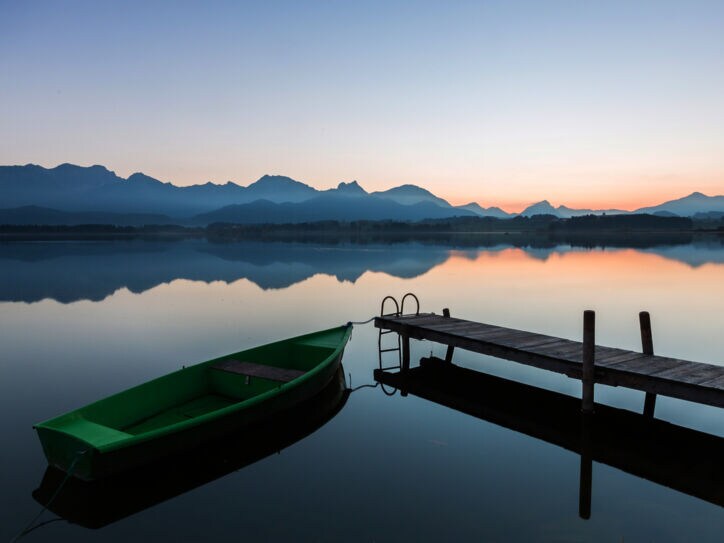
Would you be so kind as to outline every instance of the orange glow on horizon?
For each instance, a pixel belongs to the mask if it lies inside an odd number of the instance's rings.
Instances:
[[[509,273],[515,273],[522,263],[545,265],[555,268],[561,265],[575,274],[599,275],[604,269],[607,277],[629,277],[637,274],[649,266],[656,266],[658,270],[662,266],[688,266],[680,262],[673,261],[657,254],[643,253],[635,249],[579,250],[581,251],[552,252],[545,258],[538,258],[520,248],[511,247],[498,251],[490,251],[482,250],[473,256],[461,251],[451,251],[449,259],[443,264],[449,271],[479,273],[481,264],[491,265],[495,262],[496,267],[510,268]],[[555,273],[562,273],[558,268]]]

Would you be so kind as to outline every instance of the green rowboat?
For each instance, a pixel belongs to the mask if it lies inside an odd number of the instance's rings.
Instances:
[[[85,481],[95,480],[117,472],[142,465],[237,430],[241,427],[262,420],[314,396],[326,386],[339,368],[344,349],[352,331],[351,324],[253,348],[185,368],[124,391],[34,426],[37,431],[49,464]]]
[[[277,455],[318,430],[338,414],[345,405],[350,393],[344,378],[344,369],[342,364],[324,389],[311,398],[260,421],[245,426],[237,431],[138,467],[96,481],[83,481],[73,477],[66,479],[66,474],[54,467],[47,467],[40,486],[32,493],[36,501],[67,521],[89,528],[98,529],[242,469],[264,458]],[[230,490],[229,500],[239,499],[248,494],[248,488],[237,487],[237,495]],[[62,492],[57,492],[62,484]]]

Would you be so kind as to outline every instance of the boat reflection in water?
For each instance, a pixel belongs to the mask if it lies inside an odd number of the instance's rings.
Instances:
[[[597,404],[593,415],[582,415],[580,399],[463,368],[436,358],[423,358],[420,366],[403,371],[375,370],[375,380],[381,383],[388,394],[394,393],[389,386],[399,390],[403,396],[411,394],[561,447],[581,455],[579,506],[579,515],[586,520],[591,515],[592,462],[596,461],[720,506],[724,506],[724,439],[625,410]]]
[[[33,493],[35,500],[43,505],[49,505],[49,510],[67,521],[90,528],[99,528],[180,495],[279,452],[310,435],[330,421],[345,405],[349,394],[341,365],[331,382],[317,395],[268,419],[246,427],[243,431],[212,442],[207,442],[193,450],[104,479],[92,482],[84,482],[71,476],[54,499],[54,495],[65,478],[65,473],[49,466],[46,470],[40,485]]]

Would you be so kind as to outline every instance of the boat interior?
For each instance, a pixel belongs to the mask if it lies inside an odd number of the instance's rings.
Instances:
[[[338,344],[339,331],[335,338],[323,333],[275,343],[244,351],[185,368],[119,393],[47,422],[43,426],[70,434],[98,447],[134,436],[156,431],[172,425],[207,415],[245,401],[280,387],[315,368],[333,353]]]

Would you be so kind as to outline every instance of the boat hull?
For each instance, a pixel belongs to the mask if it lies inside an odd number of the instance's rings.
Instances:
[[[35,426],[49,464],[84,481],[91,481],[147,464],[237,431],[245,426],[267,419],[316,395],[328,384],[339,368],[349,334],[349,330],[339,335],[340,340],[335,349],[302,377],[271,387],[264,379],[260,380],[269,390],[190,420],[132,434],[133,430],[119,429],[95,423],[92,419],[99,405],[113,397]],[[208,372],[212,372],[214,379],[227,379],[221,384],[228,389],[228,382],[250,382],[243,376],[218,376],[208,367],[219,358],[155,380],[193,379],[195,376],[179,376],[183,371],[197,372],[196,380],[208,379]],[[134,398],[141,403],[153,392],[141,390],[141,394],[132,389],[119,394],[128,394],[127,402]],[[80,424],[85,435],[73,431]],[[237,358],[254,350],[234,354]],[[132,427],[142,429],[144,421]],[[106,411],[111,411],[111,406],[100,406]],[[164,384],[155,383],[156,388]]]
[[[33,493],[34,498],[53,513],[73,523],[89,528],[97,529],[170,499],[241,469],[271,455],[275,455],[312,434],[336,416],[346,403],[349,394],[344,377],[342,365],[320,394],[256,423],[245,426],[238,432],[207,441],[199,447],[194,447],[104,479],[88,482],[73,478],[67,480],[61,493],[56,496],[56,491],[65,478],[65,473],[51,467],[47,468],[40,485]]]

